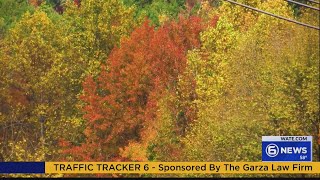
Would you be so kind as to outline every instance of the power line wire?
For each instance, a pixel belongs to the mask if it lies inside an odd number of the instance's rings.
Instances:
[[[320,11],[320,9],[312,6],[308,5],[298,2],[291,0],[284,0],[287,1],[289,3],[297,4],[297,5],[301,6],[315,10]]]
[[[290,22],[303,26],[314,29],[319,30],[320,30],[320,28],[319,27],[307,24],[294,20],[287,18],[286,18],[282,16],[276,15],[269,12],[264,11],[247,5],[239,3],[234,1],[228,0],[223,0],[228,2],[234,4],[250,9],[261,13],[266,14],[273,17],[288,21],[289,22]]]
[[[320,2],[319,2],[312,0],[306,0],[312,3],[319,4],[320,4]]]

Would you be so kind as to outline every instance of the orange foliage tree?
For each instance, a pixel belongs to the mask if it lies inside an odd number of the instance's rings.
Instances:
[[[139,141],[147,135],[141,132],[156,120],[157,102],[163,94],[164,90],[174,91],[176,88],[179,74],[184,71],[186,64],[186,54],[188,50],[199,47],[200,43],[199,38],[199,34],[203,28],[200,17],[180,17],[178,22],[167,22],[156,30],[153,26],[150,26],[150,22],[146,20],[143,25],[135,30],[129,38],[123,40],[120,47],[114,48],[101,72],[97,78],[88,77],[83,84],[84,92],[81,98],[86,104],[83,109],[86,122],[86,126],[84,133],[86,136],[86,141],[80,145],[65,151],[65,153],[72,153],[76,160],[98,161],[109,160],[114,160],[119,158],[119,148],[126,146],[130,140]],[[69,146],[69,143],[63,142],[64,146]]]

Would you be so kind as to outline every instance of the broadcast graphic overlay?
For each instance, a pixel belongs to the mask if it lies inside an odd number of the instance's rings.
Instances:
[[[312,162],[312,136],[263,136],[262,139],[262,161],[266,162],[270,161],[275,162],[295,162],[293,161],[302,162]]]
[[[309,174],[320,174],[320,162],[312,162],[312,136],[262,136],[262,162],[0,162],[0,173],[17,173],[21,174],[25,173],[40,174],[181,174],[185,173],[208,174]]]
[[[201,174],[320,174],[320,162],[295,162],[297,163],[289,162],[274,163],[268,162],[5,162],[0,164],[0,174],[6,174],[10,173],[17,174],[186,174],[190,173]]]

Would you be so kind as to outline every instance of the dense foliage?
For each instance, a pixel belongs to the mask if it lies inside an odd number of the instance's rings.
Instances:
[[[192,0],[154,0],[150,1],[124,0],[66,0],[20,1],[0,0],[0,161],[187,161],[261,161],[261,136],[270,135],[312,135],[314,139],[314,160],[320,160],[319,63],[319,31],[287,22],[225,2]],[[269,12],[317,26],[319,22],[319,12],[311,9],[299,8],[281,0],[266,1],[262,0],[238,0],[241,2]]]

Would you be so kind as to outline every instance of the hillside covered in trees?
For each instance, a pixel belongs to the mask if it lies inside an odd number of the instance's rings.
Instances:
[[[319,30],[306,27],[250,10],[225,1],[212,0],[0,0],[0,161],[217,161],[221,162],[244,161],[261,161],[261,137],[274,135],[313,136],[314,161],[320,161],[319,76]],[[238,0],[238,2],[290,19],[319,27],[319,11],[291,4],[283,0]]]

